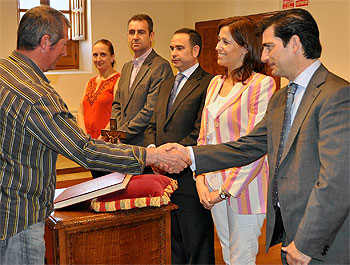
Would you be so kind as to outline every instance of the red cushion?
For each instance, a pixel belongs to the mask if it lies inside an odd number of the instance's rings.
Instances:
[[[153,174],[145,174],[143,175],[136,175],[131,178],[125,190],[121,190],[107,195],[105,195],[93,200],[91,204],[92,209],[98,212],[105,212],[123,209],[129,209],[137,207],[139,208],[143,207],[152,206],[160,207],[160,206],[168,204],[170,200],[170,196],[177,188],[177,181],[163,175]]]

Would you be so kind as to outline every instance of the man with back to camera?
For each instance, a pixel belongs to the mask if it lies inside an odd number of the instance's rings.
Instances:
[[[142,173],[144,166],[154,164],[165,166],[171,171],[177,173],[186,166],[186,156],[176,160],[175,153],[166,152],[164,147],[146,149],[142,147],[123,145],[115,145],[99,140],[92,139],[81,130],[61,97],[49,84],[48,80],[43,72],[54,69],[59,58],[65,55],[68,32],[69,22],[62,13],[47,6],[41,6],[28,10],[22,18],[17,31],[17,50],[13,51],[7,58],[0,58],[0,185],[0,264],[44,264],[45,247],[44,234],[45,218],[53,211],[53,199],[56,182],[56,160],[59,153],[87,168],[135,174]]]
[[[266,249],[282,241],[281,257],[284,264],[349,264],[349,153],[350,129],[349,82],[329,72],[319,60],[322,51],[317,23],[308,11],[301,9],[291,9],[280,12],[263,22],[263,48],[262,61],[268,64],[273,75],[286,77],[291,83],[274,94],[270,101],[264,118],[247,136],[243,136],[235,142],[230,142],[218,145],[193,147],[194,159],[192,166],[198,174],[221,169],[249,164],[267,153],[269,162],[270,174],[267,206]],[[217,198],[218,191],[213,191],[207,205]],[[191,151],[176,145],[184,152]]]
[[[151,145],[158,146],[168,142],[177,142],[184,145],[196,145],[200,127],[202,111],[205,101],[208,84],[213,76],[202,69],[198,62],[202,44],[201,36],[196,30],[184,28],[175,32],[170,44],[172,65],[179,70],[177,75],[161,83],[155,109],[150,123],[145,132],[145,146]],[[200,203],[192,171],[189,167],[181,173],[168,175],[178,181],[178,188],[172,195],[170,200],[180,208],[171,212],[171,232],[172,264],[215,264],[214,251],[214,228],[210,210],[205,209]]]
[[[158,55],[152,48],[152,43],[154,39],[153,22],[151,18],[145,14],[140,14],[132,17],[128,23],[128,40],[130,47],[134,53],[134,58],[130,61],[124,64],[121,72],[121,76],[119,80],[118,87],[112,107],[112,118],[117,119],[117,130],[126,131],[127,138],[125,142],[129,144],[139,145],[143,146],[144,140],[144,132],[150,122],[156,102],[159,86],[162,81],[174,76],[169,62]]]

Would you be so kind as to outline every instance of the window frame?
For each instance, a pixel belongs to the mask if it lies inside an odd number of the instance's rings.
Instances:
[[[67,43],[67,56],[61,57],[56,65],[56,70],[79,69],[79,40],[86,40],[86,0],[69,0],[69,11],[65,10],[58,10],[65,14],[69,14],[69,18],[71,23],[71,27],[69,30],[69,39]],[[20,0],[17,0],[18,20],[18,24],[20,20],[20,13],[29,10],[27,9],[20,9]],[[40,0],[40,5],[50,5],[50,0]]]

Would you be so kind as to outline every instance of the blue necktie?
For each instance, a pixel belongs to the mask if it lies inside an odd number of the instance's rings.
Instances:
[[[178,88],[179,90],[179,85],[181,81],[185,76],[183,74],[179,73],[178,73],[175,79],[174,84],[172,89],[171,94],[169,98],[167,110],[167,114],[169,114],[172,106],[175,100],[177,94]]]
[[[280,165],[280,160],[282,156],[283,150],[290,131],[291,125],[291,114],[292,106],[294,99],[294,95],[297,89],[298,85],[294,83],[291,83],[287,90],[287,97],[286,104],[284,112],[284,119],[280,138],[280,142],[277,155],[277,159],[276,163],[275,172],[273,179],[272,198],[273,206],[277,208],[278,202],[278,177],[277,177],[279,165]]]

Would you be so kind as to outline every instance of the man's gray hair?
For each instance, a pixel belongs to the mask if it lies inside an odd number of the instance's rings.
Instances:
[[[49,35],[53,47],[58,41],[64,37],[64,26],[70,27],[70,23],[63,13],[48,6],[42,5],[43,6],[38,6],[28,10],[24,15],[21,20],[17,32],[17,50],[33,50],[39,45],[41,40],[44,35]]]

